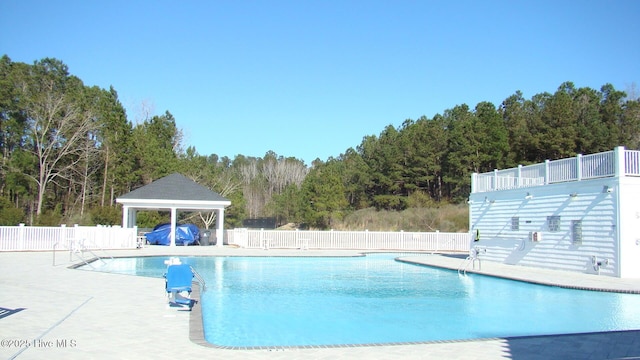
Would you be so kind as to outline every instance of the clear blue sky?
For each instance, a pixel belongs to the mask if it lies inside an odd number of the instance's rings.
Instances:
[[[142,118],[142,108],[151,108],[157,116],[169,110],[185,134],[185,146],[195,146],[199,154],[233,157],[237,154],[260,157],[270,150],[287,157],[292,156],[310,163],[316,158],[337,157],[350,147],[357,147],[365,135],[378,135],[387,125],[400,126],[404,120],[433,116],[464,102],[472,108],[482,100],[498,104],[520,89],[526,98],[542,92],[554,92],[563,81],[573,81],[577,87],[599,88],[607,82],[624,91],[640,81],[640,1],[409,1],[343,0],[311,1],[298,0],[218,1],[88,1],[0,0],[0,54],[7,54],[13,61],[30,63],[46,57],[55,57],[69,66],[70,73],[82,79],[87,86],[115,87],[131,121]]]

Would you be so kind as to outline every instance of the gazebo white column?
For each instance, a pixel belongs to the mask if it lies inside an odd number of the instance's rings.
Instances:
[[[122,219],[122,227],[124,228],[128,228],[130,223],[129,220],[129,212],[130,210],[128,206],[123,206]]]
[[[123,228],[130,228],[135,226],[136,224],[136,209],[128,206],[123,206],[123,210],[122,225]]]
[[[175,239],[176,228],[177,208],[173,207],[171,209],[171,217],[170,238],[170,244],[171,248],[176,246]]]
[[[216,246],[219,247],[223,247],[223,243],[224,239],[223,240],[224,233],[223,229],[224,219],[224,208],[221,208],[217,210],[216,222]]]
[[[137,211],[139,211],[135,208],[129,208],[128,225],[127,227],[131,228],[136,226],[137,224]]]

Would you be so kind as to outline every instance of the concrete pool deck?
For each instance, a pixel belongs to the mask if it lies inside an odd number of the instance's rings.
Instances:
[[[0,359],[134,359],[219,358],[227,360],[246,359],[508,359],[621,359],[640,358],[640,331],[629,331],[516,338],[495,338],[470,341],[438,342],[400,345],[300,348],[274,348],[255,350],[230,350],[199,345],[190,340],[190,312],[167,307],[163,279],[76,270],[69,267],[79,261],[70,261],[68,252],[57,252],[54,265],[52,252],[9,252],[0,255]],[[625,292],[640,292],[640,279],[628,280],[565,272],[551,271],[483,262],[482,274],[505,273],[523,280],[585,288],[614,289]],[[137,250],[108,251],[111,256],[185,256],[189,255],[220,256],[354,256],[363,251],[346,251],[254,250],[210,247],[148,247]],[[463,259],[435,255],[418,259],[403,255],[404,260],[417,261],[425,265],[457,269]]]

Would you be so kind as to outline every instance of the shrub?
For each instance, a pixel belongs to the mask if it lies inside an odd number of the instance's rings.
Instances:
[[[432,232],[436,230],[446,232],[464,232],[468,231],[468,207],[461,205],[444,204],[439,207],[419,208],[409,208],[403,211],[381,210],[370,208],[359,210],[345,216],[342,221],[335,221],[333,228],[339,230],[360,230],[383,231],[399,231]]]
[[[7,199],[3,197],[0,197],[0,226],[15,226],[22,222],[24,217],[24,213],[22,209],[17,208]]]
[[[121,225],[122,219],[122,211],[119,207],[107,206],[102,207],[96,207],[90,211],[92,225]]]

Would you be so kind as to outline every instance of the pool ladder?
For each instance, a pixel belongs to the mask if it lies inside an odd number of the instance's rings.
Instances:
[[[475,262],[478,261],[478,267],[479,271],[481,268],[481,264],[480,259],[476,257],[468,256],[461,264],[458,269],[458,274],[462,275],[466,275],[469,265],[472,265],[472,268],[475,269]]]
[[[192,273],[202,288],[201,290],[204,291],[206,290],[206,284],[204,278],[191,266],[190,266]]]
[[[113,256],[109,255],[103,248],[96,246],[94,242],[92,245],[94,246],[94,250],[98,251],[99,250],[103,252],[104,256],[100,256],[86,246],[85,239],[71,239],[68,241],[69,257],[69,262],[73,261],[74,254],[77,259],[81,261],[86,265],[95,270],[95,267],[91,264],[98,261],[102,263],[102,266],[106,264],[105,258],[107,257],[114,261]],[[53,247],[53,266],[57,265],[56,264],[56,252],[57,248],[60,244],[60,242],[56,242]],[[85,251],[89,253],[94,257],[87,260],[84,256]]]
[[[462,275],[466,275],[467,270],[470,264],[475,271],[476,260],[478,263],[478,270],[481,270],[481,261],[479,257],[479,253],[486,253],[486,248],[475,247],[471,249],[470,254],[460,265],[458,268],[458,273]]]

